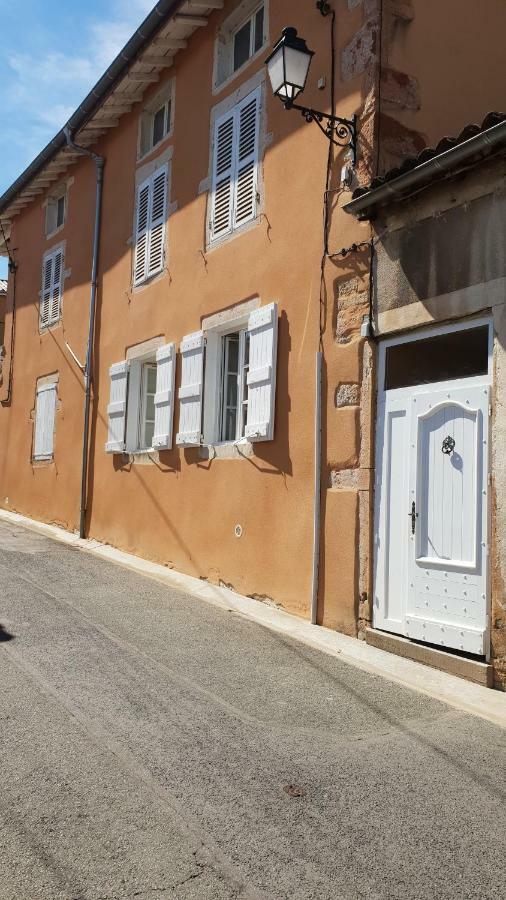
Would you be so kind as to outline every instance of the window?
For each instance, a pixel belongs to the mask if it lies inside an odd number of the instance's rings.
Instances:
[[[259,132],[260,108],[260,87],[230,110],[217,119],[214,126],[213,155],[212,170],[213,174],[210,230],[211,240],[215,240],[233,232],[256,218],[258,201],[257,192],[258,180]]]
[[[215,88],[224,84],[265,46],[267,28],[265,3],[258,3],[258,0],[243,0],[237,7],[222,26],[219,32],[216,47],[215,72]]]
[[[149,153],[171,134],[172,127],[173,107],[174,80],[171,80],[155,97],[143,111],[140,121],[140,135],[139,156],[142,157]]]
[[[106,451],[111,453],[122,452],[134,453],[170,448],[172,444],[172,435],[174,404],[175,355],[175,345],[172,343],[161,347],[155,352],[113,365],[110,370],[110,402],[108,407],[109,433]]]
[[[57,383],[44,384],[37,388],[35,411],[35,428],[34,435],[33,456],[34,460],[52,460],[54,452],[54,436],[57,390]]]
[[[233,68],[234,72],[242,66],[251,57],[262,48],[264,41],[264,10],[263,5],[234,33],[233,52]]]
[[[64,225],[66,213],[66,190],[63,188],[58,192],[48,198],[46,209],[46,236],[49,237],[61,229]]]
[[[140,410],[138,449],[147,449],[152,448],[153,442],[155,422],[156,369],[156,363],[145,363],[142,367]]]
[[[40,327],[45,328],[58,322],[61,317],[61,306],[64,271],[64,259],[63,248],[60,247],[47,253],[43,258],[42,273],[42,287],[40,295]]]
[[[180,408],[179,431],[175,442],[181,447],[225,442],[273,440],[274,431],[278,317],[277,305],[273,303],[240,317],[226,326],[220,325],[186,336],[181,345],[182,363],[181,386],[179,392]]]
[[[397,344],[386,349],[386,364],[385,389],[388,390],[488,374],[489,361],[489,329],[487,325],[479,327],[453,331],[423,339]]]
[[[167,204],[168,170],[167,164],[159,168],[137,188],[136,225],[133,280],[135,285],[139,285],[163,270],[165,263],[165,248]]]
[[[249,334],[246,329],[221,337],[221,388],[220,392],[221,420],[220,437],[221,441],[232,441],[239,440],[244,437],[247,415],[247,378],[249,363]]]

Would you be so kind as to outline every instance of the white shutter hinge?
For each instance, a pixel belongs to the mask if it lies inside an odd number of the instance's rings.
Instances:
[[[492,409],[492,404],[489,404],[489,417],[492,417],[493,410]]]

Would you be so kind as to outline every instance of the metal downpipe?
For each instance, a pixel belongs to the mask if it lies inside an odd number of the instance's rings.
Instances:
[[[316,625],[317,621],[319,582],[320,537],[321,525],[321,423],[322,389],[322,352],[316,352],[316,382],[315,405],[315,435],[314,440],[315,444],[314,469],[314,506],[313,529],[313,555],[312,578],[311,617],[311,624]]]
[[[74,143],[69,128],[64,128],[67,146],[94,160],[96,167],[96,199],[91,278],[88,340],[84,373],[85,387],[84,419],[83,432],[81,486],[80,506],[79,537],[85,538],[85,525],[87,505],[87,492],[89,453],[89,441],[91,398],[94,338],[95,325],[96,300],[98,281],[98,265],[101,224],[103,181],[105,159],[97,154]]]

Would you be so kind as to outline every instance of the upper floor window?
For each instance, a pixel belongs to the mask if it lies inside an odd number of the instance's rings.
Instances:
[[[139,285],[163,270],[165,263],[165,251],[167,208],[168,176],[168,165],[164,164],[137,187],[135,242],[133,281],[135,285]]]
[[[174,80],[172,79],[150,102],[143,111],[140,122],[140,137],[139,156],[142,157],[149,153],[171,134],[173,121]]]
[[[46,237],[50,237],[62,228],[65,222],[66,212],[66,188],[63,187],[48,197],[46,208],[46,216],[45,229]]]
[[[264,8],[262,4],[251,17],[248,18],[235,32],[233,40],[233,71],[235,72],[257,52],[261,49],[264,43]]]
[[[267,38],[266,3],[260,3],[256,0],[246,0],[238,5],[219,30],[216,46],[215,73],[214,84],[215,88],[220,87],[237,72],[265,46]]]
[[[42,272],[42,286],[40,296],[40,327],[44,328],[56,323],[61,317],[61,304],[63,288],[64,266],[64,256],[63,247],[59,247],[45,254],[43,259]]]
[[[258,88],[217,119],[214,126],[212,173],[212,194],[210,228],[211,241],[231,233],[255,218],[257,214],[258,199],[257,194],[258,182],[260,103],[261,90]]]

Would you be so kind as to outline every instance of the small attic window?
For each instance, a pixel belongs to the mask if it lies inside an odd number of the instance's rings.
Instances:
[[[50,237],[60,230],[64,226],[66,215],[66,186],[62,186],[53,192],[48,198],[46,208],[46,218],[45,227],[46,237]]]
[[[150,102],[144,109],[141,116],[140,129],[140,139],[139,156],[142,157],[149,153],[172,133],[173,121],[174,91],[174,80],[171,80]]]
[[[225,21],[219,30],[216,43],[215,62],[215,74],[214,85],[215,89],[222,86],[251,60],[258,55],[267,44],[267,2],[261,3],[257,0],[244,0]]]

